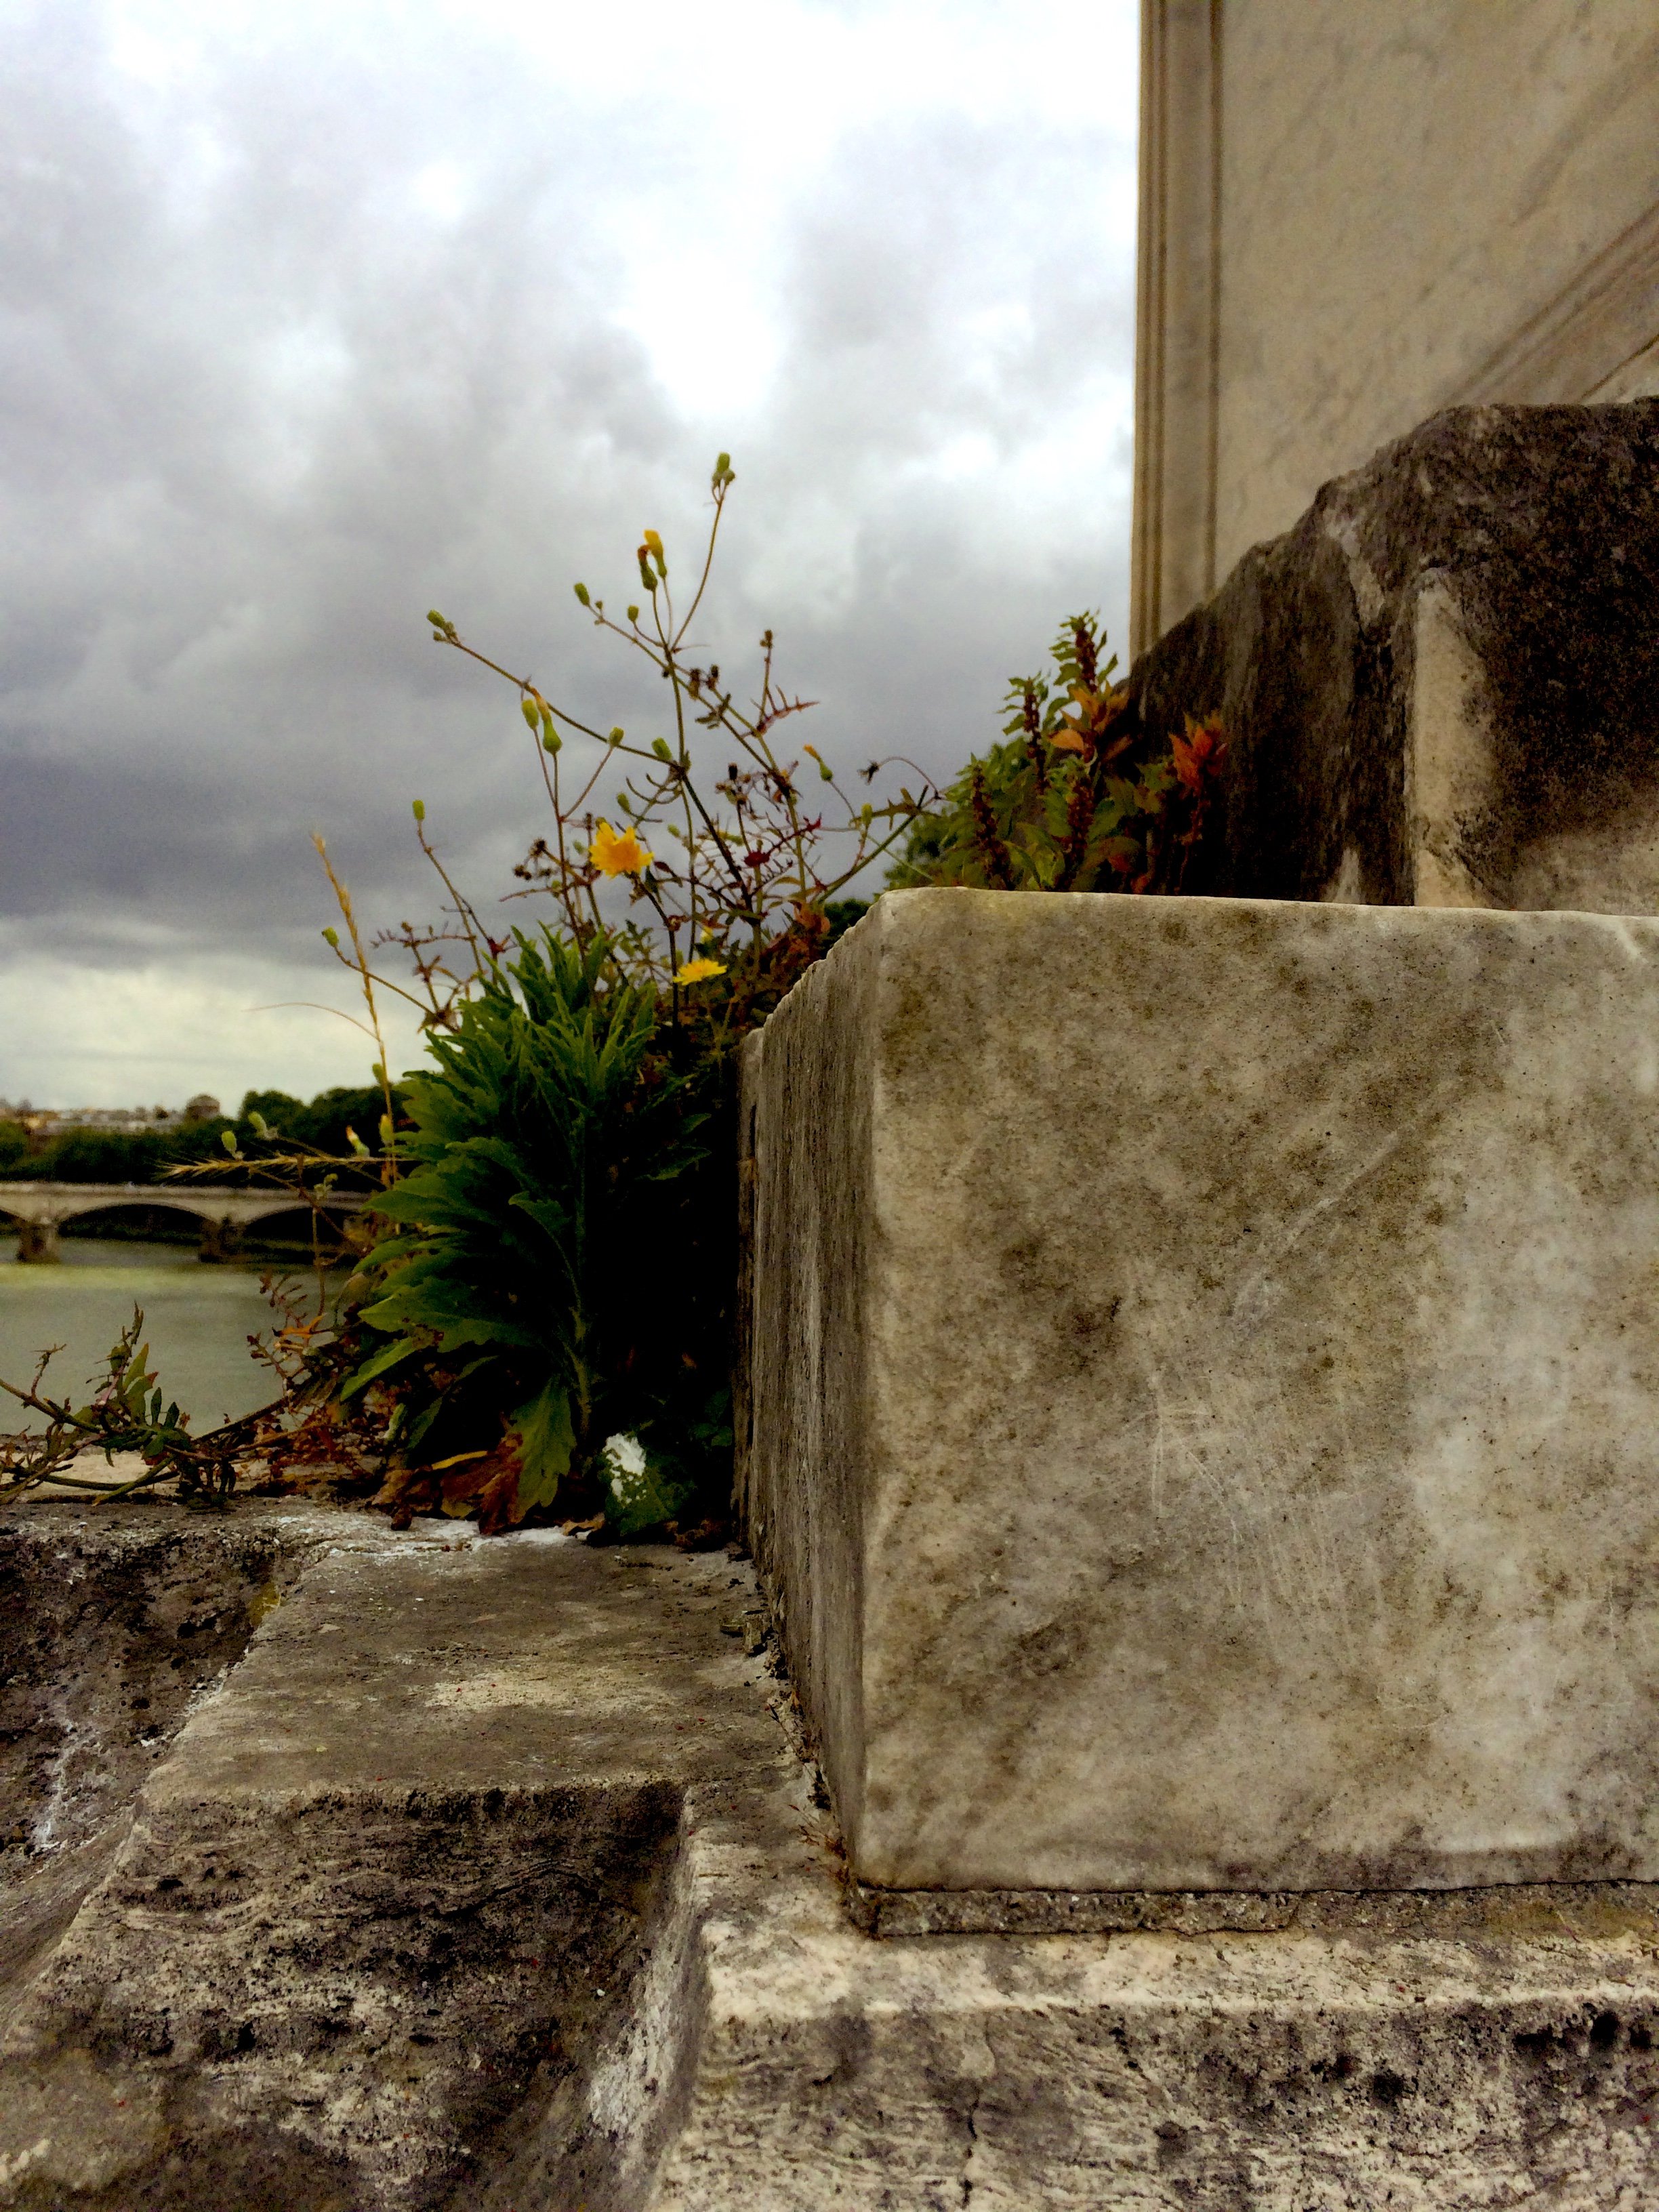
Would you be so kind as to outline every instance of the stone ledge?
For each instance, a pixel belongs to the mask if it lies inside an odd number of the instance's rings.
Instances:
[[[1184,715],[1221,714],[1230,737],[1224,795],[1188,889],[1252,897],[1653,914],[1659,902],[1659,399],[1605,405],[1453,407],[1324,487],[1294,529],[1249,551],[1217,592],[1139,658],[1131,679],[1149,729],[1181,729]]]

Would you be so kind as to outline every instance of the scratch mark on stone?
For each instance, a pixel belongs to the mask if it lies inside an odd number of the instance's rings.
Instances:
[[[1268,1309],[1268,1278],[1271,1271],[1282,1264],[1317,1220],[1340,1206],[1360,1183],[1376,1172],[1424,1116],[1419,1115],[1390,1133],[1377,1148],[1330,1190],[1305,1209],[1280,1233],[1272,1249],[1244,1280],[1232,1304],[1232,1317],[1248,1326],[1262,1320]]]
[[[1307,1436],[1270,1376],[1214,1368],[1203,1377],[1206,1389],[1181,1398],[1171,1394],[1165,1376],[1178,1358],[1171,1346],[1164,1362],[1150,1366],[1149,1504],[1155,1529],[1174,1514],[1188,1541],[1207,1519],[1217,1540],[1212,1557],[1230,1608],[1257,1618],[1277,1645],[1286,1635],[1298,1643],[1314,1626],[1340,1650],[1352,1653],[1359,1639],[1354,1615],[1355,1576],[1364,1581],[1364,1561],[1354,1558],[1347,1503],[1360,1487],[1347,1408],[1338,1381],[1334,1437]]]

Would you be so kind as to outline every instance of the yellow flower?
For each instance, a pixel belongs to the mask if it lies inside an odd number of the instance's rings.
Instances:
[[[690,985],[713,979],[727,972],[723,963],[706,957],[698,957],[682,965],[674,976],[676,982],[682,985]]]
[[[590,844],[590,857],[602,875],[638,874],[649,866],[653,856],[641,843],[632,828],[619,834],[601,818],[595,830]]]

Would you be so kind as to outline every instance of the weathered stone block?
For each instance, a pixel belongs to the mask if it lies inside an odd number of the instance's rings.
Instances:
[[[859,1878],[892,1889],[1217,1892],[1659,1879],[1659,923],[1583,915],[925,890],[888,896],[771,1017],[745,1067],[752,1212],[744,1483],[752,1535]]]
[[[1454,408],[1324,489],[1296,528],[1246,555],[1218,592],[1144,655],[1133,677],[1149,726],[1180,728],[1183,714],[1221,713],[1231,739],[1224,801],[1189,888],[1248,896],[1636,913],[1659,912],[1659,400],[1615,406]]]

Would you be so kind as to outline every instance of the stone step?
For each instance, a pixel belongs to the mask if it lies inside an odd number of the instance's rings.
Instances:
[[[375,2212],[395,2205],[504,2212],[1076,2212],[1076,2207],[1488,2207],[1522,2197],[1572,2209],[1644,2203],[1653,2189],[1659,1922],[1647,1893],[1590,1891],[1480,1903],[1454,1932],[1399,1925],[1387,1900],[1355,1900],[1347,1923],[1250,1934],[870,1936],[848,1914],[844,1861],[814,1772],[795,1756],[790,1687],[744,1633],[757,1602],[742,1562],[516,1538],[479,1544],[440,1523],[396,1536],[370,1519],[309,1512],[302,1571],[142,1785],[119,1857],[22,1990],[0,2058],[0,2205],[83,2212]],[[240,1542],[261,1541],[262,1505],[232,1509]],[[37,1533],[78,1517],[55,1506],[15,1516]]]

